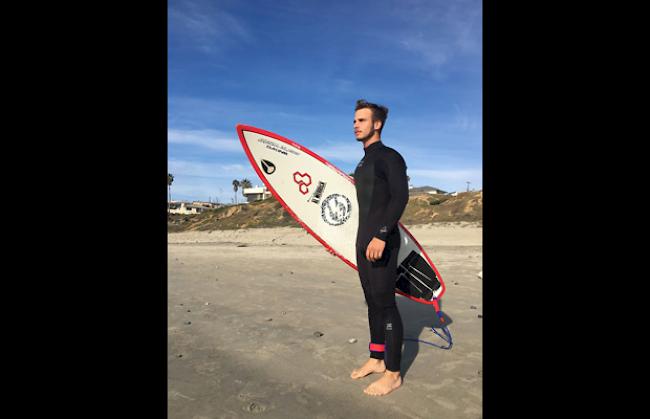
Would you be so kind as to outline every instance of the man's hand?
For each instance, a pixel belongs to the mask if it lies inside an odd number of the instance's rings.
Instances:
[[[377,260],[381,259],[385,246],[385,241],[379,239],[374,236],[367,248],[366,253],[366,257],[368,261],[374,262]]]

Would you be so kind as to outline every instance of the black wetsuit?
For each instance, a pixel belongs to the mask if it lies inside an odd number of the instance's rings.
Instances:
[[[403,330],[402,321],[395,302],[395,286],[397,274],[397,258],[400,245],[400,236],[397,224],[408,202],[408,185],[405,162],[398,152],[386,146],[380,141],[372,144],[364,149],[365,155],[356,168],[354,178],[359,207],[359,223],[356,242],[357,266],[368,309],[371,342],[369,348],[371,357],[385,360],[386,368],[391,371],[400,371]],[[367,247],[374,236],[387,242],[381,259],[375,262],[368,261],[365,256]]]

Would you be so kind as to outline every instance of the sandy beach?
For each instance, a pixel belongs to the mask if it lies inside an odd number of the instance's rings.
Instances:
[[[442,303],[442,310],[450,322],[455,346],[449,351],[410,341],[404,342],[401,370],[404,382],[401,388],[385,397],[371,397],[363,393],[364,388],[380,376],[373,375],[354,381],[348,375],[368,358],[369,333],[366,307],[357,272],[326,251],[324,247],[302,229],[291,227],[169,233],[168,238],[168,410],[170,419],[246,418],[255,416],[270,418],[480,418],[482,414],[482,317],[482,280],[478,275],[482,270],[482,227],[477,223],[452,222],[408,227],[436,265],[447,287]],[[404,336],[444,344],[428,327],[436,322],[433,308],[396,295],[404,326]]]

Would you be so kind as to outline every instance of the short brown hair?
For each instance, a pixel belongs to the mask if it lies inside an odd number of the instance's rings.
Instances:
[[[384,127],[387,118],[388,112],[388,108],[384,106],[368,102],[364,99],[359,99],[356,103],[355,111],[366,108],[371,109],[372,113],[372,118],[373,122],[377,120],[381,121],[383,126],[378,130],[380,134]]]

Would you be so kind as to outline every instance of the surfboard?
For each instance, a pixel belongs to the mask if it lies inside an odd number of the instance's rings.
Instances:
[[[357,271],[355,245],[358,223],[358,203],[353,179],[322,157],[296,142],[271,132],[251,126],[238,124],[236,129],[245,153],[256,172],[271,193],[298,223],[319,242],[353,269]],[[398,265],[395,292],[420,303],[431,304],[439,311],[438,301],[445,292],[445,285],[436,267],[422,247],[402,223],[398,222],[401,242],[398,257]]]

